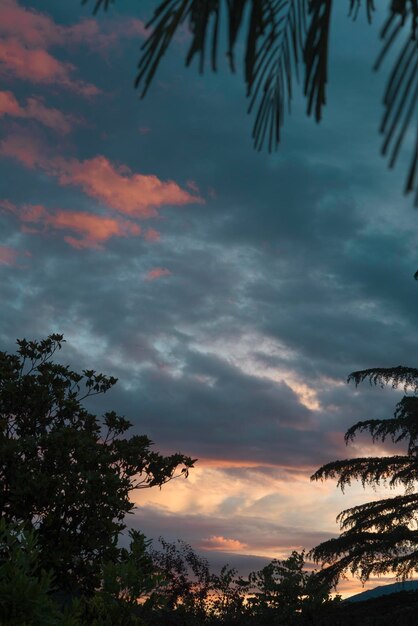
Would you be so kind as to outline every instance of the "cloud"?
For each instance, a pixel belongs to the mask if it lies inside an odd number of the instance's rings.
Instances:
[[[11,266],[15,264],[18,253],[16,249],[8,246],[0,245],[0,265],[7,265]]]
[[[41,98],[29,97],[26,102],[26,105],[20,105],[13,93],[9,91],[0,91],[0,117],[6,116],[25,119],[33,119],[61,134],[68,134],[71,130],[75,120],[74,116],[65,115],[60,110],[46,106]]]
[[[101,92],[95,85],[71,78],[75,68],[71,63],[59,61],[46,50],[39,48],[29,49],[23,44],[15,39],[5,39],[0,42],[0,75],[13,78],[17,78],[40,84],[58,84],[75,92],[83,96],[89,97],[97,95]]]
[[[145,239],[149,241],[155,242],[160,241],[161,236],[159,232],[154,229],[151,228],[147,229],[144,235]]]
[[[213,535],[202,541],[199,547],[208,550],[215,550],[220,551],[231,552],[240,550],[244,550],[248,545],[236,539],[227,538],[220,536]]]
[[[45,152],[43,155],[43,149],[35,139],[34,137],[21,133],[17,133],[6,137],[0,141],[0,155],[15,159],[28,168],[32,169],[38,167],[45,169],[48,163]]]
[[[17,206],[4,199],[0,204],[0,208],[17,216],[22,224],[23,231],[38,234],[44,232],[49,229],[63,231],[78,235],[68,234],[63,237],[68,244],[77,249],[92,248],[102,248],[104,243],[113,237],[119,237],[140,236],[141,228],[135,223],[119,218],[112,218],[81,211],[61,210],[50,211],[41,205],[27,205]],[[40,231],[38,226],[42,227]]]
[[[157,209],[165,205],[184,205],[192,203],[204,203],[203,197],[192,194],[171,180],[163,181],[153,174],[145,175],[132,172],[129,167],[115,165],[102,155],[81,161],[74,158],[66,158],[54,156],[48,156],[37,140],[29,136],[16,134],[10,135],[0,142],[0,155],[14,158],[29,168],[39,167],[47,173],[56,177],[62,186],[79,186],[87,195],[100,201],[106,206],[119,212],[133,217],[144,218],[157,217]],[[155,235],[151,232],[151,238]]]
[[[134,173],[126,166],[114,166],[105,156],[98,156],[81,162],[75,159],[56,159],[50,162],[51,171],[56,174],[59,181],[62,185],[73,185],[81,187],[86,194],[100,200],[110,207],[125,214],[144,218],[155,217],[157,213],[156,209],[164,205],[181,205],[204,202],[201,197],[191,194],[173,181],[161,181],[156,175],[145,175]]]
[[[0,9],[0,33],[3,37],[16,38],[26,46],[30,48],[83,44],[93,49],[102,49],[112,45],[123,36],[124,39],[136,36],[145,37],[146,29],[142,20],[132,18],[107,19],[101,27],[96,19],[85,19],[68,26],[56,23],[49,15],[36,10],[21,6],[17,0],[3,0]]]
[[[145,33],[144,23],[136,19],[121,19],[107,22],[107,27],[104,31],[95,19],[87,19],[68,26],[58,24],[49,16],[38,11],[21,6],[16,0],[3,0],[0,6],[0,74],[10,78],[16,78],[38,84],[56,84],[87,97],[98,95],[100,91],[95,85],[74,78],[75,67],[71,63],[61,61],[48,50],[53,47],[86,45],[95,52],[103,53],[114,47],[118,41],[137,36],[143,37]]]
[[[162,277],[171,275],[172,272],[166,268],[158,267],[151,269],[147,272],[146,276],[146,280],[151,281],[155,280]]]

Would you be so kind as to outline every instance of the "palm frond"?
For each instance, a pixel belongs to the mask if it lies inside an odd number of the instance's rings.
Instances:
[[[166,0],[157,7],[147,27],[154,26],[151,34],[142,47],[143,52],[138,65],[138,72],[135,83],[136,87],[143,85],[141,97],[145,95],[150,85],[156,71],[175,34],[181,25],[187,21],[191,37],[191,43],[186,58],[186,64],[189,65],[196,54],[200,57],[199,68],[202,73],[204,69],[208,36],[211,40],[210,46],[211,68],[216,71],[218,40],[220,18],[220,0]]]
[[[384,110],[380,131],[383,135],[382,154],[388,157],[390,169],[395,166],[404,140],[413,119],[417,120],[418,82],[418,47],[416,37],[418,22],[418,5],[416,0],[398,0],[392,2],[389,16],[381,30],[382,49],[375,64],[374,69],[379,69],[389,51],[397,44],[403,35],[404,41],[397,55],[389,76],[383,98]],[[414,134],[416,134],[404,191],[408,194],[416,189],[416,180],[418,164],[418,125]],[[418,191],[414,203],[418,207]]]
[[[94,4],[93,14],[97,14],[98,10],[102,8],[106,11],[109,8],[110,4],[113,4],[115,0],[95,0],[95,6]],[[90,0],[81,0],[81,5],[86,5],[89,1]]]
[[[307,0],[265,0],[253,2],[247,43],[245,63],[245,76],[247,87],[247,94],[250,99],[248,113],[257,107],[257,111],[252,133],[256,149],[261,150],[266,139],[269,151],[278,146],[286,108],[290,111],[293,89],[293,74],[298,78],[298,65],[303,56],[304,43],[306,34]]]
[[[354,20],[356,20],[359,12],[362,5],[362,0],[350,0],[349,15],[353,17]],[[366,13],[368,22],[371,23],[372,21],[372,16],[375,10],[374,0],[366,0],[365,7],[366,5]]]
[[[307,99],[307,111],[308,115],[314,113],[316,121],[319,122],[322,116],[322,108],[326,103],[326,88],[328,77],[328,56],[329,36],[332,0],[310,0],[309,11],[311,18],[305,44],[304,57],[306,71],[304,92]]]
[[[249,0],[227,0],[228,10],[228,51],[227,53],[232,71],[235,71],[235,66],[234,51],[238,36],[242,23],[246,6],[249,2]],[[249,30],[248,41],[252,43],[251,27],[254,28],[254,24],[251,20],[251,26]],[[252,3],[252,9],[254,13],[255,5],[261,4],[256,1]]]

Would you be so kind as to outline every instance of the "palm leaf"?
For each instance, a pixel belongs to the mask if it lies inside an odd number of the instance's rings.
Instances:
[[[389,158],[389,167],[394,167],[398,158],[403,143],[412,121],[417,121],[418,79],[418,48],[416,38],[416,34],[418,18],[418,6],[415,0],[400,0],[392,2],[390,14],[381,31],[383,46],[374,68],[378,70],[391,48],[398,44],[402,35],[404,40],[393,64],[386,87],[383,101],[385,109],[381,124],[380,130],[383,136],[382,154]],[[418,164],[418,125],[415,132],[415,139],[406,180],[405,189],[406,194],[416,190],[416,180]],[[414,203],[418,207],[418,191]]]
[[[353,17],[354,21],[357,17],[362,4],[362,0],[350,0],[349,14]],[[373,12],[375,11],[375,7],[374,0],[366,0],[366,11],[368,22],[371,23],[372,19]]]
[[[211,62],[212,69],[216,71],[219,26],[220,22],[220,0],[166,0],[157,7],[147,27],[153,26],[153,31],[142,47],[143,52],[138,65],[138,72],[135,84],[136,88],[143,84],[141,98],[145,95],[156,71],[178,28],[187,21],[191,35],[191,42],[186,59],[186,64],[189,65],[196,54],[200,57],[199,68],[202,73],[204,69],[208,35],[210,36]]]
[[[266,139],[269,151],[278,146],[286,108],[290,111],[293,89],[293,74],[298,78],[298,66],[303,54],[306,30],[307,0],[266,0],[262,2],[253,2],[253,9],[251,14],[245,61],[245,75],[247,87],[247,94],[250,99],[249,112],[258,107],[252,133],[256,149],[261,150]]]
[[[93,12],[95,15],[102,7],[105,11],[109,8],[110,4],[114,4],[114,0],[96,0]],[[83,5],[87,4],[90,0],[81,0],[81,4]]]
[[[311,18],[306,40],[304,55],[305,66],[306,68],[304,93],[307,98],[307,111],[308,115],[314,113],[316,121],[319,122],[322,116],[322,108],[326,102],[326,86],[328,78],[328,55],[329,35],[332,0],[310,0],[309,11]]]

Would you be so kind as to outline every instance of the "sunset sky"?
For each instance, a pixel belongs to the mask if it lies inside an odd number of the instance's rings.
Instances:
[[[287,121],[278,153],[254,152],[242,73],[231,74],[223,62],[218,73],[200,76],[196,67],[184,69],[188,32],[179,33],[145,100],[132,87],[146,22],[157,2],[118,0],[108,13],[92,17],[93,2],[82,7],[79,0],[0,0],[0,250],[1,348],[14,352],[16,338],[40,338],[61,331],[68,342],[58,357],[77,371],[86,367],[119,377],[118,385],[107,395],[90,401],[92,412],[114,409],[134,423],[133,433],[148,435],[162,453],[182,452],[199,460],[187,481],[180,478],[163,488],[135,493],[138,506],[128,523],[153,538],[184,539],[218,566],[229,561],[245,573],[294,550],[308,549],[339,532],[335,519],[340,510],[382,494],[354,486],[341,495],[334,483],[312,484],[309,477],[321,464],[340,458],[383,453],[366,438],[346,448],[342,437],[348,426],[361,419],[390,417],[400,394],[392,390],[345,384],[351,370],[400,365],[416,366],[418,286],[412,278],[417,267],[418,213],[402,195],[406,158],[390,173],[379,155],[381,98],[386,75],[372,73],[383,10],[370,27],[362,15],[355,24],[347,16],[348,2],[340,3],[332,24],[328,104],[320,126],[305,116],[303,99],[296,96],[291,117]],[[360,589],[359,582],[347,581],[340,588],[345,594]]]

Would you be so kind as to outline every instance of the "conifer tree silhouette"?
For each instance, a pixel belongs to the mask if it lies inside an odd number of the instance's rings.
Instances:
[[[370,432],[373,442],[390,440],[396,443],[405,442],[407,446],[406,453],[392,456],[357,458],[332,462],[321,467],[311,478],[316,481],[335,477],[342,490],[354,480],[359,480],[364,485],[376,486],[383,484],[393,487],[403,487],[405,491],[400,495],[367,503],[342,511],[337,518],[342,531],[340,536],[322,543],[311,551],[310,556],[317,562],[325,564],[319,575],[335,584],[348,570],[365,582],[370,576],[391,572],[402,580],[418,570],[418,494],[416,490],[418,475],[418,369],[400,366],[392,368],[374,368],[352,373],[348,378],[357,385],[368,379],[370,384],[383,386],[391,384],[393,388],[403,387],[405,391],[410,391],[414,395],[404,395],[401,401],[397,404],[393,418],[361,421],[352,426],[345,435],[346,444],[360,432]]]

